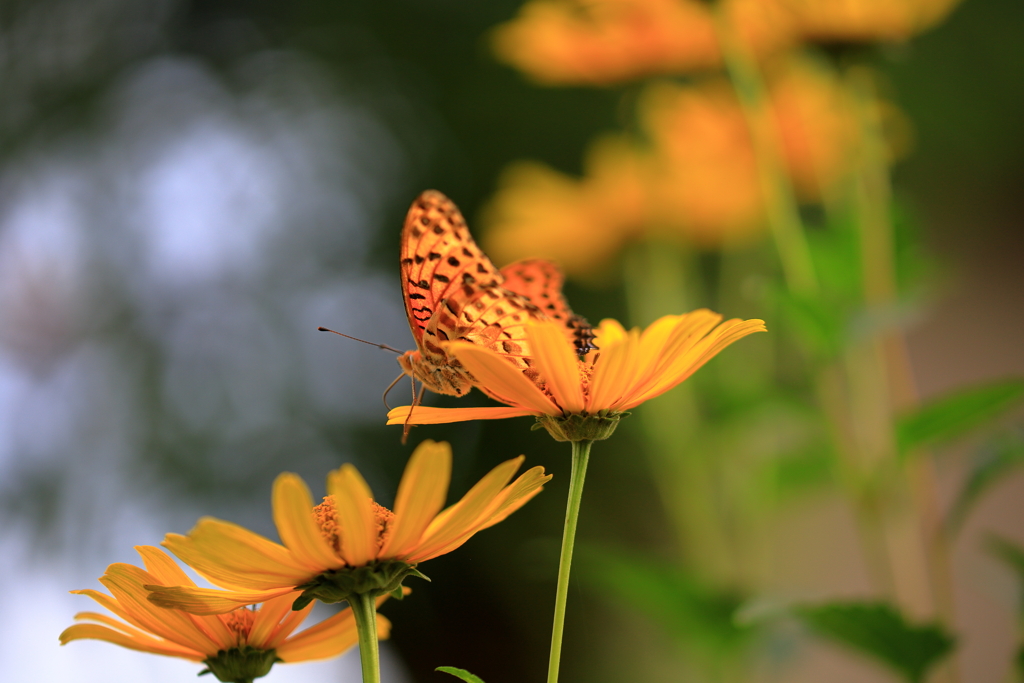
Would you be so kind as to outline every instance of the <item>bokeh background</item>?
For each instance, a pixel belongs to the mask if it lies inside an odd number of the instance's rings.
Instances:
[[[439,188],[459,203],[474,230],[506,164],[529,157],[567,173],[580,173],[584,149],[595,136],[622,125],[622,88],[539,88],[492,56],[488,32],[517,13],[518,2],[465,3],[440,0],[351,1],[5,0],[0,6],[0,541],[0,676],[3,680],[172,681],[195,675],[195,666],[85,641],[58,648],[57,635],[89,601],[65,591],[93,586],[109,562],[137,560],[130,547],[187,531],[200,515],[217,515],[271,535],[269,487],[280,470],[297,471],[320,493],[328,469],[355,462],[382,502],[389,503],[411,445],[426,437],[451,441],[456,452],[452,491],[459,494],[496,463],[522,453],[556,475],[544,493],[503,524],[423,568],[434,582],[415,584],[413,597],[382,609],[396,624],[384,654],[386,681],[442,681],[436,665],[463,666],[492,683],[539,679],[544,667],[569,464],[568,451],[523,420],[416,428],[408,448],[399,444],[400,428],[386,428],[379,395],[399,371],[390,354],[314,330],[321,324],[377,342],[410,349],[397,272],[398,237],[405,210],[422,189]],[[915,379],[924,397],[977,381],[1024,374],[1024,242],[1020,193],[1024,176],[1024,6],[1017,0],[966,0],[946,22],[910,43],[881,50],[872,58],[913,125],[913,147],[895,170],[895,193],[914,215],[934,272],[908,339]],[[1024,476],[1001,481],[970,519],[953,552],[965,681],[1004,681],[1015,644],[1016,585],[1010,572],[977,549],[988,531],[1024,542]],[[759,545],[770,548],[757,574],[760,595],[803,599],[868,592],[850,511],[828,484],[806,487],[778,507]],[[563,681],[632,681],[629,665],[641,660],[651,680],[695,680],[677,637],[580,570],[570,597]],[[595,445],[580,526],[580,543],[596,552],[671,558],[678,549],[650,467],[627,420],[612,443]],[[783,629],[772,636],[755,680],[856,682],[890,679],[878,666],[815,638]],[[626,316],[621,274],[566,286],[573,308],[592,320]],[[358,680],[356,658],[276,669],[268,680]],[[979,440],[939,453],[942,500],[948,500]],[[767,341],[755,337],[727,350],[710,367]],[[407,386],[400,383],[391,404],[403,404]]]

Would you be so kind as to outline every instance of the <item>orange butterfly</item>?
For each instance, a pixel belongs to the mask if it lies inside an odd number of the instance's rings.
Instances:
[[[447,353],[444,342],[459,340],[481,345],[500,353],[535,381],[536,373],[531,368],[531,354],[525,327],[530,321],[563,320],[567,341],[574,345],[579,356],[595,349],[593,329],[587,321],[570,310],[561,293],[563,276],[554,263],[539,259],[522,260],[497,270],[474,242],[456,205],[439,191],[427,190],[414,201],[407,215],[401,239],[401,272],[406,311],[417,348],[397,358],[404,372],[436,393],[463,396],[470,390],[474,379],[458,360]]]

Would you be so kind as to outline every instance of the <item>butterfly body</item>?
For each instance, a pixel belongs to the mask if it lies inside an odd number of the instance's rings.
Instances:
[[[398,359],[403,371],[436,393],[459,396],[467,394],[475,379],[446,348],[448,341],[466,341],[496,351],[529,376],[532,372],[526,325],[531,322],[552,319],[564,321],[567,341],[582,355],[595,348],[592,328],[584,319],[572,313],[561,294],[562,274],[552,262],[536,259],[518,262],[498,270],[475,244],[457,207],[439,191],[427,190],[414,201],[408,213],[403,231],[400,262],[406,310],[417,348],[402,355]]]

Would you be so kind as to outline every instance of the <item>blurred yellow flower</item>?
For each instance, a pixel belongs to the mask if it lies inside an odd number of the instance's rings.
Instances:
[[[499,59],[519,69],[540,83],[551,85],[579,84],[607,85],[652,75],[682,73],[719,66],[721,57],[709,4],[700,0],[529,0],[521,9],[518,17],[498,27],[494,33],[494,48]],[[787,14],[781,9],[777,0],[719,0],[727,4],[725,10],[742,38],[757,55],[767,55],[789,44],[791,35]]]
[[[837,42],[903,41],[930,28],[945,18],[961,0],[781,0],[790,12],[794,29],[805,39],[814,41]]]
[[[597,141],[588,153],[584,178],[576,179],[534,162],[520,162],[508,170],[484,215],[486,248],[501,263],[537,256],[557,261],[571,277],[586,276],[611,261],[628,241],[648,236],[679,237],[692,246],[712,248],[744,244],[761,235],[765,226],[763,200],[748,122],[731,85],[724,78],[711,78],[690,86],[661,82],[647,86],[637,107],[645,142],[631,142],[624,136],[607,136]],[[857,132],[851,105],[843,88],[831,72],[808,60],[788,60],[771,65],[768,75],[769,90],[783,162],[802,201],[815,202],[842,181],[849,167]],[[886,118],[899,121],[892,110]]]
[[[214,614],[284,595],[298,607],[313,599],[336,603],[356,595],[383,595],[399,588],[404,577],[415,573],[416,564],[455,550],[477,532],[503,520],[539,492],[550,477],[538,465],[508,484],[524,459],[522,455],[493,468],[459,502],[443,510],[451,473],[451,448],[446,442],[421,442],[410,458],[400,483],[393,513],[374,502],[367,484],[353,466],[347,464],[329,474],[325,501],[314,508],[308,488],[299,476],[286,472],[276,479],[273,492],[274,518],[283,546],[236,525],[206,517],[186,536],[169,533],[163,544],[206,579],[228,591],[181,586],[151,586],[150,601],[162,606],[181,609],[196,614]]]
[[[556,322],[542,322],[529,325],[526,331],[533,351],[530,368],[536,372],[535,379],[527,376],[497,352],[466,342],[448,342],[448,348],[477,380],[477,388],[508,407],[461,408],[397,407],[388,413],[388,424],[431,424],[532,415],[561,440],[578,440],[570,437],[588,432],[588,439],[607,438],[621,414],[677,386],[727,346],[754,332],[765,331],[763,320],[725,320],[719,314],[703,309],[686,314],[664,316],[643,330],[626,330],[615,320],[605,319],[596,330],[599,350],[580,359]]]
[[[137,546],[146,568],[120,563],[110,565],[100,580],[112,595],[88,589],[71,592],[89,596],[123,621],[96,612],[81,612],[74,617],[84,622],[71,626],[59,635],[61,644],[82,639],[104,640],[130,649],[202,662],[222,681],[254,678],[266,674],[275,662],[298,662],[337,656],[357,643],[357,634],[351,610],[346,609],[314,626],[292,635],[309,614],[312,606],[296,611],[292,610],[293,596],[272,598],[256,609],[239,607],[227,613],[213,616],[197,616],[173,609],[161,608],[147,600],[147,585],[158,584],[195,586],[186,574],[159,547]],[[390,621],[378,615],[378,632],[383,639],[389,635]]]
[[[537,256],[555,259],[569,275],[578,276],[591,272],[612,259],[629,239],[635,236],[647,220],[649,172],[648,163],[625,138],[609,136],[598,140],[589,151],[585,165],[586,177],[581,181],[536,162],[519,162],[512,165],[502,174],[497,193],[484,210],[483,221],[489,228],[483,240],[485,248],[498,262],[509,262]]]

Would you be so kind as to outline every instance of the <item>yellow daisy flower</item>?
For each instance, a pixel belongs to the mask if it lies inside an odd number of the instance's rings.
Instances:
[[[311,606],[293,612],[291,596],[272,598],[256,609],[239,607],[228,613],[211,616],[197,616],[177,610],[160,608],[146,599],[149,593],[145,586],[153,584],[195,586],[187,575],[161,549],[150,546],[137,546],[146,569],[123,563],[111,564],[100,581],[110,590],[111,595],[89,589],[72,591],[92,598],[123,621],[95,612],[81,612],[74,617],[83,622],[70,626],[59,635],[61,644],[82,639],[104,640],[130,649],[202,662],[221,681],[249,680],[265,675],[276,662],[297,662],[335,657],[357,643],[357,633],[352,611],[346,609],[314,626],[292,635],[310,613]],[[390,630],[390,622],[382,616],[377,616],[378,633],[386,639]]]
[[[532,351],[531,370],[536,371],[536,381],[529,378],[497,352],[465,342],[450,342],[448,348],[477,380],[476,387],[509,407],[443,408],[401,406],[388,412],[388,424],[434,424],[479,419],[499,419],[533,414],[557,440],[597,440],[609,437],[621,414],[675,387],[728,345],[752,333],[765,330],[763,321],[731,319],[722,324],[720,315],[704,308],[687,314],[662,317],[644,330],[626,330],[616,320],[603,320],[596,331],[599,350],[579,359],[556,322],[540,322],[527,327]]]
[[[325,501],[314,508],[309,490],[299,476],[286,472],[276,479],[273,490],[273,515],[283,546],[237,525],[210,518],[202,519],[187,536],[169,534],[162,544],[205,578],[228,591],[165,584],[150,586],[152,602],[200,615],[228,612],[241,604],[252,604],[284,596],[299,608],[314,599],[332,603],[367,595],[378,596],[397,591],[406,575],[419,575],[415,568],[421,562],[455,550],[477,532],[500,522],[538,493],[550,478],[538,465],[508,484],[524,460],[523,456],[502,463],[482,478],[459,502],[442,511],[449,485],[452,455],[448,443],[427,441],[419,445],[410,459],[400,482],[393,513],[374,502],[369,487],[352,464],[329,473]]]

